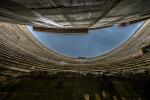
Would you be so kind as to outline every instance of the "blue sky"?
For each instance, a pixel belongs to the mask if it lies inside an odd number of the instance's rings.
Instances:
[[[116,48],[129,39],[129,37],[133,35],[136,30],[142,25],[142,21],[141,23],[138,23],[123,27],[118,27],[115,25],[112,27],[100,29],[94,30],[90,30],[88,34],[82,35],[65,35],[52,33],[40,32],[33,31],[31,26],[28,27],[29,29],[36,38],[43,44],[48,48],[60,54],[71,57],[84,57],[89,58],[99,56],[109,52]]]

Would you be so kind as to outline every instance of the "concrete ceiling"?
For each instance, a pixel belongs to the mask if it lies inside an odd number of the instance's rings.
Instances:
[[[23,24],[32,25],[38,27],[60,28],[88,28],[86,29],[100,28],[107,27],[117,23],[123,23],[134,22],[144,20],[149,18],[150,11],[149,7],[150,5],[150,1],[148,0],[1,0],[0,7],[0,21]]]

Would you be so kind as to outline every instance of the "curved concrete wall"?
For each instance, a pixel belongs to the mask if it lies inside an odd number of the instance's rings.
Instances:
[[[85,59],[75,59],[67,57],[62,56],[54,53],[50,51],[38,42],[32,35],[24,25],[11,24],[7,23],[0,23],[0,70],[1,68],[0,74],[15,76],[22,73],[27,72],[29,72],[33,70],[44,70],[55,73],[55,72],[70,71],[84,73],[90,72],[91,73],[104,73],[109,74],[120,73],[124,73],[135,72],[148,70],[150,69],[150,55],[149,53],[145,54],[140,53],[140,48],[146,45],[141,41],[144,39],[149,35],[149,26],[150,24],[148,20],[143,27],[143,28],[138,31],[129,41],[119,48],[112,52],[103,56],[97,58],[89,59],[83,60]]]

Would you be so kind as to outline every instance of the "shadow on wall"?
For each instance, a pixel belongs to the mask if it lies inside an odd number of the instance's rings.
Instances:
[[[150,80],[150,73],[139,74],[133,75],[129,75],[125,77],[118,76],[118,77],[113,76],[97,75],[87,74],[86,76],[84,75],[79,74],[75,73],[59,73],[51,75],[48,75],[47,72],[32,72],[29,74],[20,76],[16,78],[9,80],[6,81],[0,84],[0,100],[52,100],[149,100],[150,96],[149,97],[150,91],[150,86],[149,88]]]
[[[143,48],[142,47],[143,53],[150,53],[150,45],[147,46]]]

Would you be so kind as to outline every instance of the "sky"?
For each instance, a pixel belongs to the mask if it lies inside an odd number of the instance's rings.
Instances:
[[[81,57],[91,58],[94,57],[102,55],[111,51],[116,48],[120,46],[130,38],[140,27],[143,23],[141,21],[140,23],[132,24],[128,26],[123,27],[119,27],[116,25],[115,25],[111,27],[101,29],[91,30],[90,30],[88,34],[80,35],[71,35],[57,34],[53,33],[41,32],[33,31],[32,26],[28,26],[28,28],[32,33],[34,37],[38,40],[45,46],[49,49],[50,49],[56,52],[57,53],[67,56],[76,58]]]

